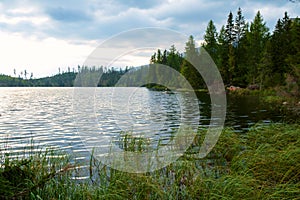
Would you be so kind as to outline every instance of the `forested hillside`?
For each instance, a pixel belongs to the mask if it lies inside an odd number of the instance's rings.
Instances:
[[[95,67],[89,68],[91,67],[82,67],[78,66],[78,72],[65,72],[59,73],[53,76],[35,79],[31,78],[27,79],[19,76],[18,78],[5,75],[0,75],[0,87],[14,87],[12,86],[19,87],[74,87],[74,81],[79,73],[78,77],[82,77],[82,75],[91,75],[95,76],[96,75],[95,79],[91,79],[91,77],[85,77],[85,82],[82,82],[82,86],[92,85],[86,82],[87,81],[95,80],[93,84],[98,83],[97,86],[105,86],[107,87],[114,86],[123,74],[125,74],[129,69],[126,67],[125,71],[121,69],[117,70],[113,68],[109,69],[102,67],[97,68]]]

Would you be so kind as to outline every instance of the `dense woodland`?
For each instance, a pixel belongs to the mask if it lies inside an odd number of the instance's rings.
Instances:
[[[239,8],[235,17],[231,11],[227,19],[227,24],[221,27],[219,33],[211,19],[208,24],[204,37],[204,42],[202,46],[211,56],[218,68],[222,76],[225,85],[232,85],[242,87],[258,88],[284,87],[295,95],[299,95],[300,79],[300,22],[299,18],[290,18],[286,12],[282,18],[278,20],[273,32],[271,34],[259,10],[252,22],[245,21],[241,8]],[[192,58],[201,55],[201,50],[195,48],[195,42],[193,36],[190,36],[185,48],[185,54],[178,53],[173,45],[169,50],[158,50],[151,58],[151,63],[158,63],[167,65],[177,70],[186,77],[194,88],[199,88],[203,87],[200,75],[196,72],[194,68],[185,58],[189,57]]]
[[[208,23],[202,46],[211,56],[218,68],[222,76],[225,85],[230,85],[260,89],[279,87],[283,87],[296,96],[299,95],[300,79],[300,22],[299,18],[290,18],[288,13],[284,13],[283,17],[278,20],[273,32],[267,26],[259,10],[252,22],[248,22],[245,20],[241,9],[239,8],[235,17],[231,11],[227,18],[227,22],[218,32],[212,20]],[[96,86],[113,86],[129,69],[122,70],[108,69],[102,67],[98,68],[90,68],[78,66],[78,71],[60,73],[55,76],[37,79],[32,79],[32,74],[28,80],[26,77],[12,77],[4,75],[0,75],[0,86],[73,86],[75,78],[79,74],[92,75],[100,72],[103,76]],[[160,64],[167,65],[179,72],[189,81],[193,88],[198,89],[205,87],[200,74],[196,70],[187,60],[192,59],[197,59],[201,54],[201,48],[196,48],[194,37],[190,36],[186,44],[185,52],[181,53],[177,51],[175,46],[171,46],[170,49],[163,50],[159,49],[150,57],[150,64]],[[95,86],[95,84],[83,83],[83,85],[91,85]],[[86,80],[94,80],[92,77]]]

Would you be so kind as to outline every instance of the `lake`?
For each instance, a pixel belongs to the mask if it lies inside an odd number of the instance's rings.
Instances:
[[[115,90],[114,88],[89,88],[90,94],[81,97],[79,92],[71,88],[0,88],[0,148],[12,151],[16,153],[23,152],[24,146],[30,144],[31,139],[38,146],[42,148],[51,146],[68,152],[76,156],[77,161],[85,161],[90,156],[85,146],[84,140],[93,141],[98,145],[97,135],[101,135],[101,141],[109,140],[118,141],[121,132],[129,132],[149,139],[153,148],[159,143],[167,145],[183,120],[200,127],[208,127],[210,120],[210,98],[208,94],[201,92],[197,93],[198,99],[192,99],[188,92],[178,92],[172,93],[168,92],[152,91],[145,88],[123,88]],[[280,121],[282,117],[276,112],[269,110],[259,102],[258,97],[247,97],[239,98],[227,96],[227,113],[225,125],[233,127],[235,131],[243,133],[252,125],[258,122],[267,123]],[[199,106],[199,111],[191,109],[195,107],[188,105],[192,101],[196,101]]]

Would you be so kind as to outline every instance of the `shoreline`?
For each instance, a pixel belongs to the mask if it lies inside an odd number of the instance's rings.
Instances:
[[[204,134],[199,132],[193,144],[179,160],[160,170],[143,174],[132,174],[119,171],[101,165],[92,156],[89,164],[90,176],[86,181],[77,182],[72,179],[74,173],[79,173],[81,164],[71,164],[68,156],[64,157],[62,152],[49,151],[45,153],[37,152],[31,157],[18,160],[10,160],[7,154],[0,154],[4,162],[4,167],[0,168],[0,197],[7,198],[53,198],[76,199],[81,198],[100,199],[167,199],[171,197],[186,198],[200,198],[204,199],[218,197],[233,199],[274,198],[297,198],[300,194],[300,180],[296,170],[300,168],[300,140],[299,136],[300,128],[299,124],[276,124],[264,125],[256,124],[245,134],[234,133],[230,128],[224,129],[218,142],[208,156],[202,159],[195,157],[195,152],[197,146],[202,144]]]

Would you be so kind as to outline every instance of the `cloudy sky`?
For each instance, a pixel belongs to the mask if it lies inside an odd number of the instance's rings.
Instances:
[[[228,13],[232,11],[235,15],[240,6],[246,19],[250,23],[259,9],[272,32],[277,20],[282,17],[286,10],[291,17],[300,16],[300,3],[292,3],[287,0],[215,0],[105,0],[39,0],[0,0],[0,38],[1,50],[0,73],[12,75],[15,68],[18,73],[25,70],[37,77],[56,74],[59,68],[66,71],[68,66],[72,68],[83,64],[96,47],[108,39],[122,32],[132,29],[140,29],[146,27],[154,27],[174,30],[187,36],[192,34],[200,45],[208,22],[211,18],[219,30],[222,25],[226,23]],[[111,65],[118,67],[127,65],[135,66],[149,63],[150,50],[142,52],[131,52]],[[155,47],[155,44],[149,46]]]

